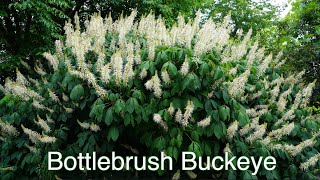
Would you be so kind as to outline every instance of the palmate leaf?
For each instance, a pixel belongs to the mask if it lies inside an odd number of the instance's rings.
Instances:
[[[200,146],[197,142],[192,142],[188,147],[188,151],[193,152],[194,152],[197,157],[200,157],[202,154],[202,150]]]

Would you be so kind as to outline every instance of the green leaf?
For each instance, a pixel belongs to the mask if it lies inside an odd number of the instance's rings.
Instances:
[[[105,120],[106,125],[110,125],[112,123],[113,119],[113,113],[112,108],[110,108],[106,111]]]
[[[222,67],[217,67],[217,68],[214,74],[214,80],[217,80],[223,77],[224,75],[224,71],[220,68]]]
[[[194,105],[195,110],[199,109],[197,108],[202,109],[203,107],[203,106],[202,102],[197,99],[199,98],[193,97],[191,99]]]
[[[80,84],[79,84],[75,86],[72,90],[70,94],[70,96],[71,100],[76,101],[80,100],[83,96],[84,94],[84,89],[82,85]]]
[[[199,72],[201,76],[203,76],[207,74],[209,72],[209,68],[208,64],[204,62],[203,65],[202,63],[199,69]]]
[[[201,154],[201,149],[200,145],[196,142],[193,141],[189,146],[188,149],[188,151],[194,152],[198,158],[199,157],[200,157],[202,153]]]
[[[213,110],[211,114],[211,115],[214,120],[219,121],[219,111],[217,110]]]
[[[168,57],[165,51],[161,52],[161,59],[165,62],[169,61],[168,60]]]
[[[288,171],[289,171],[289,175],[292,177],[295,177],[297,174],[298,170],[296,166],[292,164],[291,166],[290,164]]]
[[[162,137],[158,137],[154,142],[155,149],[156,148],[157,148],[159,152],[160,151],[164,149],[166,144],[165,139],[161,136]]]
[[[222,94],[223,96],[223,100],[224,98],[225,103],[228,103],[230,98],[228,94],[225,90],[223,90]]]
[[[127,111],[131,114],[132,114],[135,108],[134,102],[135,101],[131,98],[127,100],[126,105]]]
[[[225,135],[226,133],[226,127],[224,123],[220,121],[214,121],[214,123],[212,124],[214,128],[214,132],[215,136],[219,139]]]
[[[204,153],[209,156],[212,154],[211,148],[209,144],[208,143],[204,143]]]
[[[178,148],[179,147],[180,148],[183,142],[183,136],[180,134],[178,134],[176,138],[176,143]]]
[[[237,179],[236,176],[232,170],[229,170],[228,173],[228,178],[226,179],[231,180],[236,180]]]
[[[101,122],[103,120],[104,112],[104,106],[102,105],[97,104],[93,106],[90,112],[89,116],[90,118],[94,118],[98,120],[98,122]]]
[[[169,134],[170,132],[170,137],[173,138],[178,135],[179,131],[178,128],[174,128],[170,129],[170,130]]]
[[[115,111],[118,115],[122,110],[123,112],[123,110],[125,106],[124,102],[122,102],[124,101],[120,99],[118,100],[117,101],[114,106]]]
[[[168,73],[173,77],[177,75],[178,71],[177,72],[177,67],[173,64],[170,62],[168,68]]]
[[[205,106],[205,111],[208,113],[212,112],[213,108],[212,110],[212,105],[210,101],[210,99],[208,99],[207,101],[206,99]]]
[[[182,90],[183,90],[190,86],[193,80],[194,80],[194,76],[192,74],[188,74],[184,79],[182,83]]]
[[[168,156],[173,157],[177,160],[179,155],[178,149],[176,147],[170,146],[170,148],[169,146],[167,150]]]
[[[243,127],[244,126],[250,122],[249,118],[247,114],[241,111],[238,113],[238,119],[239,125]]]
[[[194,131],[191,133],[191,137],[193,141],[199,142],[199,135],[197,131]]]
[[[219,116],[222,121],[228,120],[227,119],[229,115],[230,117],[230,111],[229,107],[225,106],[220,106],[218,110],[219,112]]]
[[[169,112],[168,111],[164,111],[164,115],[163,116],[165,121],[168,121],[172,119],[172,118]]]
[[[143,101],[143,96],[140,90],[134,90],[133,94],[132,95],[133,97],[140,100],[141,101]]]
[[[131,115],[127,113],[126,115],[125,113],[124,122],[125,126],[129,125],[131,122],[131,118],[132,116]]]
[[[249,171],[242,172],[245,173],[243,175],[243,179],[249,180],[253,179],[251,173],[250,175]]]
[[[109,142],[111,138],[112,140],[115,141],[118,139],[119,135],[119,131],[117,127],[114,126],[110,128],[108,132],[108,135],[107,138]]]

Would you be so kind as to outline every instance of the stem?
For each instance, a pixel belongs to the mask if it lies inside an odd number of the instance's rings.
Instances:
[[[184,132],[185,135],[193,142],[192,138],[186,133]]]

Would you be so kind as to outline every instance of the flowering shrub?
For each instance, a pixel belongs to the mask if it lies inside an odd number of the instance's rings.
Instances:
[[[24,77],[17,69],[17,77],[15,81],[8,79],[2,89],[4,95],[0,102],[1,151],[0,174],[3,179],[25,176],[38,176],[44,179],[78,176],[97,177],[131,176],[146,177],[154,176],[195,177],[233,178],[254,179],[258,177],[271,179],[296,178],[314,179],[319,173],[319,124],[306,108],[314,83],[305,86],[300,80],[303,73],[287,76],[281,74],[279,68],[285,61],[281,61],[281,53],[275,57],[264,54],[264,48],[259,48],[257,43],[250,42],[251,31],[244,35],[239,29],[237,38],[231,39],[229,35],[232,27],[228,16],[222,24],[216,24],[209,20],[200,26],[200,14],[191,22],[186,23],[182,17],[178,18],[178,23],[168,29],[161,18],[157,19],[151,14],[136,22],[134,22],[135,11],[130,16],[113,22],[110,16],[105,19],[95,14],[85,24],[85,30],[81,31],[77,15],[73,26],[70,22],[65,25],[66,41],[56,41],[56,51],[52,53],[45,53],[44,57],[48,60],[48,67],[39,63],[34,69],[39,75],[38,79]],[[137,172],[133,170],[117,172],[67,171],[47,171],[47,151],[58,151],[67,156],[96,151],[99,156],[115,151],[119,154],[158,155],[162,152],[175,159],[174,171],[158,171],[157,173],[146,171]],[[261,168],[256,176],[252,176],[252,169],[245,171],[196,171],[180,172],[181,151],[193,151],[198,156],[217,156],[227,152],[232,156],[274,156],[277,160],[277,167],[272,172]]]

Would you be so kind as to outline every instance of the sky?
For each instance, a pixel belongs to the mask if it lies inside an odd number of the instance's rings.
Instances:
[[[270,0],[272,4],[282,6],[280,7],[284,7],[284,9],[280,14],[280,15],[282,18],[286,16],[284,15],[288,15],[287,14],[291,9],[292,7],[288,0]]]

